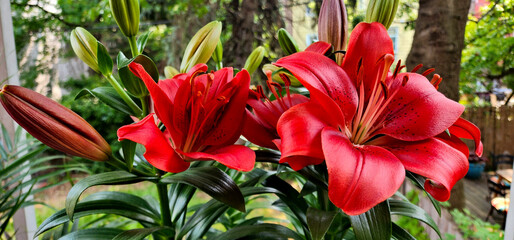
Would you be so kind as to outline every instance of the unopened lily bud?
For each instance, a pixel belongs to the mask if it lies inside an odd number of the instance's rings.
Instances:
[[[392,23],[395,17],[399,2],[399,0],[370,0],[368,6],[365,19],[365,22],[371,23],[372,22],[378,22],[385,26],[386,29],[388,29]]]
[[[165,78],[167,79],[171,79],[172,78],[176,75],[180,73],[178,70],[171,66],[166,66],[164,69]]]
[[[72,48],[76,55],[92,69],[96,72],[99,72],[99,69],[97,57],[98,42],[95,37],[88,32],[88,31],[80,27],[78,27],[71,31],[70,40]]]
[[[127,37],[133,37],[137,35],[139,30],[140,13],[139,4],[139,0],[109,0],[110,5],[112,13],[119,27],[123,34]]]
[[[180,72],[183,73],[188,72],[191,68],[197,64],[202,63],[206,63],[211,57],[219,41],[221,33],[222,27],[222,23],[218,21],[214,21],[209,23],[199,30],[193,37],[188,44],[185,51],[181,64],[180,68]]]
[[[262,46],[259,46],[250,54],[245,63],[244,68],[245,69],[249,72],[250,75],[258,68],[264,58],[265,50]]]
[[[213,54],[212,55],[213,61],[215,62],[218,69],[218,70],[222,68],[223,68],[222,60],[223,56],[223,47],[220,40],[218,42],[215,49]]]
[[[283,77],[287,77],[288,78],[291,85],[297,87],[302,86],[302,84],[288,71],[283,68],[276,66],[272,64],[265,64],[262,69],[263,73],[265,74],[270,71],[273,73],[272,76],[272,80],[279,83],[284,84],[284,82],[282,78]],[[280,75],[284,75],[282,77]]]
[[[335,51],[343,51],[346,49],[348,34],[348,22],[346,8],[343,0],[324,0],[321,6],[320,12],[318,20],[318,36],[319,40],[329,43],[333,46]],[[336,63],[341,64],[343,56],[341,53],[336,56]]]
[[[281,48],[285,54],[286,55],[290,55],[299,51],[297,44],[291,35],[284,28],[280,28],[278,32],[278,38]]]
[[[85,120],[71,110],[44,96],[31,90],[19,86],[5,85],[0,91],[0,102],[12,118],[31,135],[50,147],[71,155],[85,158],[96,161],[107,161],[111,155],[111,149],[109,145],[95,129]]]

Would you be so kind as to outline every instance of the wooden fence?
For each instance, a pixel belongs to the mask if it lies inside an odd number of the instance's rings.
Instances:
[[[507,151],[511,154],[514,154],[514,106],[502,106],[500,107],[481,107],[467,108],[462,117],[472,122],[480,128],[482,135],[482,141],[484,145],[484,156],[489,158],[491,153],[500,154]]]

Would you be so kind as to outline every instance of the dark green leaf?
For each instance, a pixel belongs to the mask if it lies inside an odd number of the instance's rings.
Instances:
[[[152,59],[147,56],[143,55],[138,55],[133,61],[142,65],[146,71],[152,78],[156,83],[159,79],[159,73],[157,68],[155,64]]]
[[[297,233],[286,227],[276,224],[272,224],[265,223],[261,224],[253,225],[239,226],[235,227],[215,237],[218,240],[225,240],[248,239],[284,239],[288,239],[303,240],[303,238]]]
[[[388,201],[386,200],[364,213],[356,216],[350,216],[351,223],[355,234],[357,239],[362,240],[390,240],[392,234],[391,219]]]
[[[79,92],[75,98],[76,99],[88,95],[94,96],[95,97],[110,107],[116,110],[124,113],[130,115],[135,115],[129,106],[128,107],[115,90],[111,87],[98,87],[92,90],[84,89]]]
[[[138,50],[139,53],[143,53],[145,47],[149,37],[151,33],[151,31],[148,31],[138,37],[136,43]]]
[[[130,206],[131,205],[137,206],[138,210],[141,212],[146,212],[147,216],[152,216],[157,219],[161,218],[160,217],[160,213],[154,208],[144,199],[138,196],[126,193],[120,192],[105,191],[101,192],[94,193],[86,197],[84,201],[107,200],[117,201],[121,202],[126,205]]]
[[[58,239],[61,240],[88,240],[109,239],[113,239],[114,237],[122,232],[123,231],[119,229],[107,228],[93,228],[89,229],[85,229],[72,232]]]
[[[108,76],[112,74],[113,65],[113,62],[107,50],[104,45],[100,42],[98,42],[97,57],[99,69],[103,76]]]
[[[393,239],[400,240],[416,240],[416,238],[414,237],[408,232],[404,229],[397,225],[398,224],[393,223],[392,226],[392,235]]]
[[[400,215],[405,216],[416,219],[425,223],[435,230],[438,234],[441,239],[442,237],[437,225],[430,215],[427,214],[425,210],[409,202],[398,200],[389,200],[391,214],[396,215]]]
[[[121,142],[123,154],[123,157],[125,161],[127,167],[129,171],[131,171],[133,167],[133,165],[136,149],[137,143],[134,142],[129,140],[122,140]]]
[[[120,51],[117,56],[116,61],[117,61],[117,65],[118,69],[120,69],[128,66],[132,61],[132,59],[127,58],[124,54],[124,53]]]
[[[242,193],[236,184],[227,174],[215,167],[199,167],[197,168],[191,168],[186,171],[169,176],[161,179],[161,183],[184,183],[195,187],[205,192],[215,199],[243,212],[245,211],[245,202]]]
[[[169,206],[171,210],[171,216],[172,222],[175,222],[186,210],[189,202],[193,196],[196,190],[196,188],[192,186],[186,184],[180,183],[170,184],[169,197]]]
[[[410,179],[411,179],[414,184],[425,192],[427,196],[430,200],[432,203],[432,204],[440,216],[441,216],[441,210],[440,203],[436,200],[428,193],[424,187],[424,184],[425,180],[423,177],[408,171],[406,171],[406,176]]]
[[[96,214],[112,214],[122,216],[139,222],[148,226],[155,226],[159,224],[160,218],[149,212],[147,208],[142,208],[135,204],[126,204],[126,202],[108,199],[106,200],[99,200],[83,201],[77,204],[74,212],[73,219],[77,219],[86,216]],[[67,222],[70,220],[64,208],[46,219],[39,227],[36,232],[35,237],[51,229],[52,228]]]
[[[166,228],[164,227],[153,227],[151,228],[134,229],[126,231],[125,231],[117,235],[113,238],[111,239],[116,240],[141,240],[145,238],[147,236],[155,232]]]
[[[126,184],[139,182],[151,179],[147,177],[140,177],[136,175],[123,171],[114,171],[112,172],[107,172],[89,176],[83,179],[77,183],[72,187],[68,193],[65,204],[66,208],[66,212],[70,220],[72,220],[74,215],[75,207],[79,198],[83,191],[90,187],[98,185]]]
[[[314,240],[321,240],[324,236],[331,225],[337,213],[337,212],[333,211],[329,212],[320,210],[313,208],[308,208],[306,216],[309,229],[312,236]]]
[[[9,133],[3,124],[1,125],[2,129],[3,141],[5,145],[6,146],[8,151],[11,152],[13,150],[12,143],[12,139],[9,134]]]

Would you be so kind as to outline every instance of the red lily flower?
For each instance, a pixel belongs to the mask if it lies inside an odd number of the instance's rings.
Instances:
[[[233,169],[244,171],[248,171],[253,168],[255,161],[255,153],[247,147],[239,145],[233,145],[241,134],[245,116],[245,104],[247,99],[250,80],[248,72],[244,69],[234,77],[232,68],[224,68],[216,72],[198,75],[207,70],[207,65],[199,64],[194,67],[186,74],[179,74],[172,78],[155,83],[142,66],[136,63],[132,63],[128,66],[134,74],[143,80],[148,89],[153,100],[156,115],[166,128],[163,133],[155,123],[153,114],[146,117],[139,122],[121,127],[118,131],[119,140],[128,139],[144,145],[146,149],[144,156],[153,166],[164,171],[175,173],[185,171],[192,160],[215,160]]]
[[[287,76],[283,74],[280,75],[284,83],[286,91],[286,95],[282,96],[282,86],[278,83],[272,81],[272,71],[266,73],[268,79],[266,83],[268,88],[272,93],[276,100],[270,100],[264,93],[262,86],[258,86],[256,91],[250,90],[249,98],[247,103],[254,111],[246,110],[246,120],[242,135],[247,138],[250,142],[260,146],[277,150],[279,149],[275,143],[276,141],[280,147],[280,138],[276,129],[278,120],[284,112],[293,106],[307,102],[308,98],[299,94],[291,94],[289,89],[291,82]],[[304,50],[324,54],[331,49],[331,45],[325,42],[319,41],[311,45]]]
[[[473,138],[477,143],[477,154],[481,153],[479,129],[472,124],[459,118],[464,110],[463,106],[447,98],[433,87],[439,83],[440,77],[436,75],[433,85],[422,75],[414,73],[399,73],[399,63],[394,73],[388,71],[394,59],[392,42],[383,26],[378,23],[361,23],[353,30],[346,55],[341,66],[320,54],[309,52],[302,52],[280,59],[275,65],[288,69],[311,93],[311,101],[293,107],[283,114],[278,123],[278,132],[281,138],[282,162],[288,162],[294,170],[298,170],[310,164],[326,163],[329,176],[329,197],[334,204],[350,215],[357,215],[363,213],[393,195],[405,178],[405,169],[428,178],[424,186],[430,194],[440,201],[448,200],[452,186],[467,173],[468,167],[468,148],[458,137]],[[450,135],[444,133],[449,128]]]

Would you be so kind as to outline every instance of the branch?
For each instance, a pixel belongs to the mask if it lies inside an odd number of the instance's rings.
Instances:
[[[503,71],[499,74],[495,75],[491,74],[487,74],[486,77],[487,78],[491,80],[495,79],[499,79],[504,77],[510,75],[514,74],[514,68],[510,68],[505,70],[501,70]]]
[[[39,5],[39,1],[35,4],[22,4],[15,1],[11,1],[11,4],[20,7],[26,7],[37,8],[39,9],[50,16],[51,18],[59,21],[65,25],[71,28],[74,28],[82,25],[74,23],[69,22],[65,20],[62,16],[56,13],[51,12],[47,10],[43,7]]]

